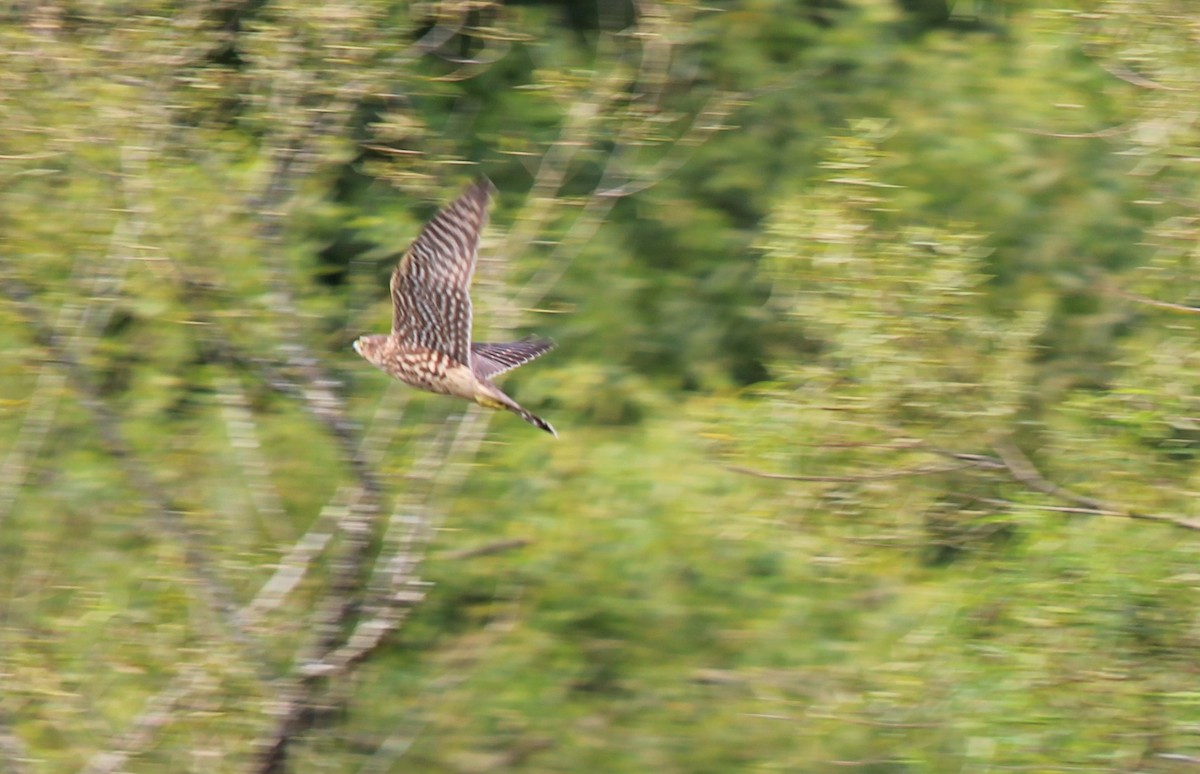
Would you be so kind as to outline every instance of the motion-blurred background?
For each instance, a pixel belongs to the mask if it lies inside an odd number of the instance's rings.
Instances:
[[[1193,771],[1200,762],[1200,354],[1200,20],[1185,0],[927,0],[134,2],[62,1],[0,3],[0,769],[7,772],[272,772]],[[389,328],[388,274],[422,223],[480,173],[499,186],[475,287],[477,336],[551,335],[560,348],[507,378],[505,389],[560,430],[557,442],[518,420],[395,384],[350,351],[355,336]]]

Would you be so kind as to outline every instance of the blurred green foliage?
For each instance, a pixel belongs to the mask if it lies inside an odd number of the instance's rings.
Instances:
[[[309,357],[342,397],[385,500],[370,546],[367,603],[393,597],[396,565],[432,584],[357,668],[322,685],[311,720],[291,745],[294,771],[793,771],[1186,770],[1198,761],[1200,410],[1197,119],[1200,65],[1193,9],[1179,0],[955,3],[878,0],[545,3],[15,3],[0,12],[0,235],[0,628],[0,754],[13,771],[238,771],[252,769],[337,579],[338,524],[362,478],[311,410]],[[348,349],[356,335],[388,327],[387,275],[420,224],[479,171],[499,185],[475,290],[478,336],[553,335],[560,349],[508,378],[507,389],[561,430],[556,444],[505,414],[472,446],[462,405],[391,384]],[[248,636],[240,642],[205,593],[188,550],[197,551],[238,608]],[[303,570],[287,594],[261,594],[280,567]]]

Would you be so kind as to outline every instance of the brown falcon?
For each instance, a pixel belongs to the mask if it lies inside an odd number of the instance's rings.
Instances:
[[[391,278],[393,321],[390,335],[361,335],[352,346],[359,355],[393,377],[419,389],[464,398],[489,408],[510,410],[529,423],[557,437],[552,425],[517,404],[491,381],[493,377],[524,364],[552,349],[552,341],[531,337],[508,343],[471,343],[472,307],[469,291],[476,264],[478,243],[487,217],[487,207],[495,187],[486,179],[480,179],[428,222],[400,260]]]

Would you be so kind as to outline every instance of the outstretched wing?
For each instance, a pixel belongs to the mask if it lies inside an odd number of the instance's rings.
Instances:
[[[449,356],[461,364],[469,365],[472,309],[469,291],[476,263],[478,242],[487,217],[487,209],[494,187],[486,178],[481,178],[465,190],[462,195],[428,222],[397,265],[391,280],[391,292],[394,309],[392,335],[405,344],[435,351]]]
[[[519,341],[504,343],[475,343],[471,345],[472,357],[472,370],[479,379],[489,379],[526,363],[553,349],[555,345],[553,341],[532,337],[528,337]]]

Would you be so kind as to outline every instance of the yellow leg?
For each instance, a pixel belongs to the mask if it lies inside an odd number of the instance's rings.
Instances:
[[[508,408],[505,404],[489,396],[476,394],[475,401],[480,405],[491,409],[502,410]]]

